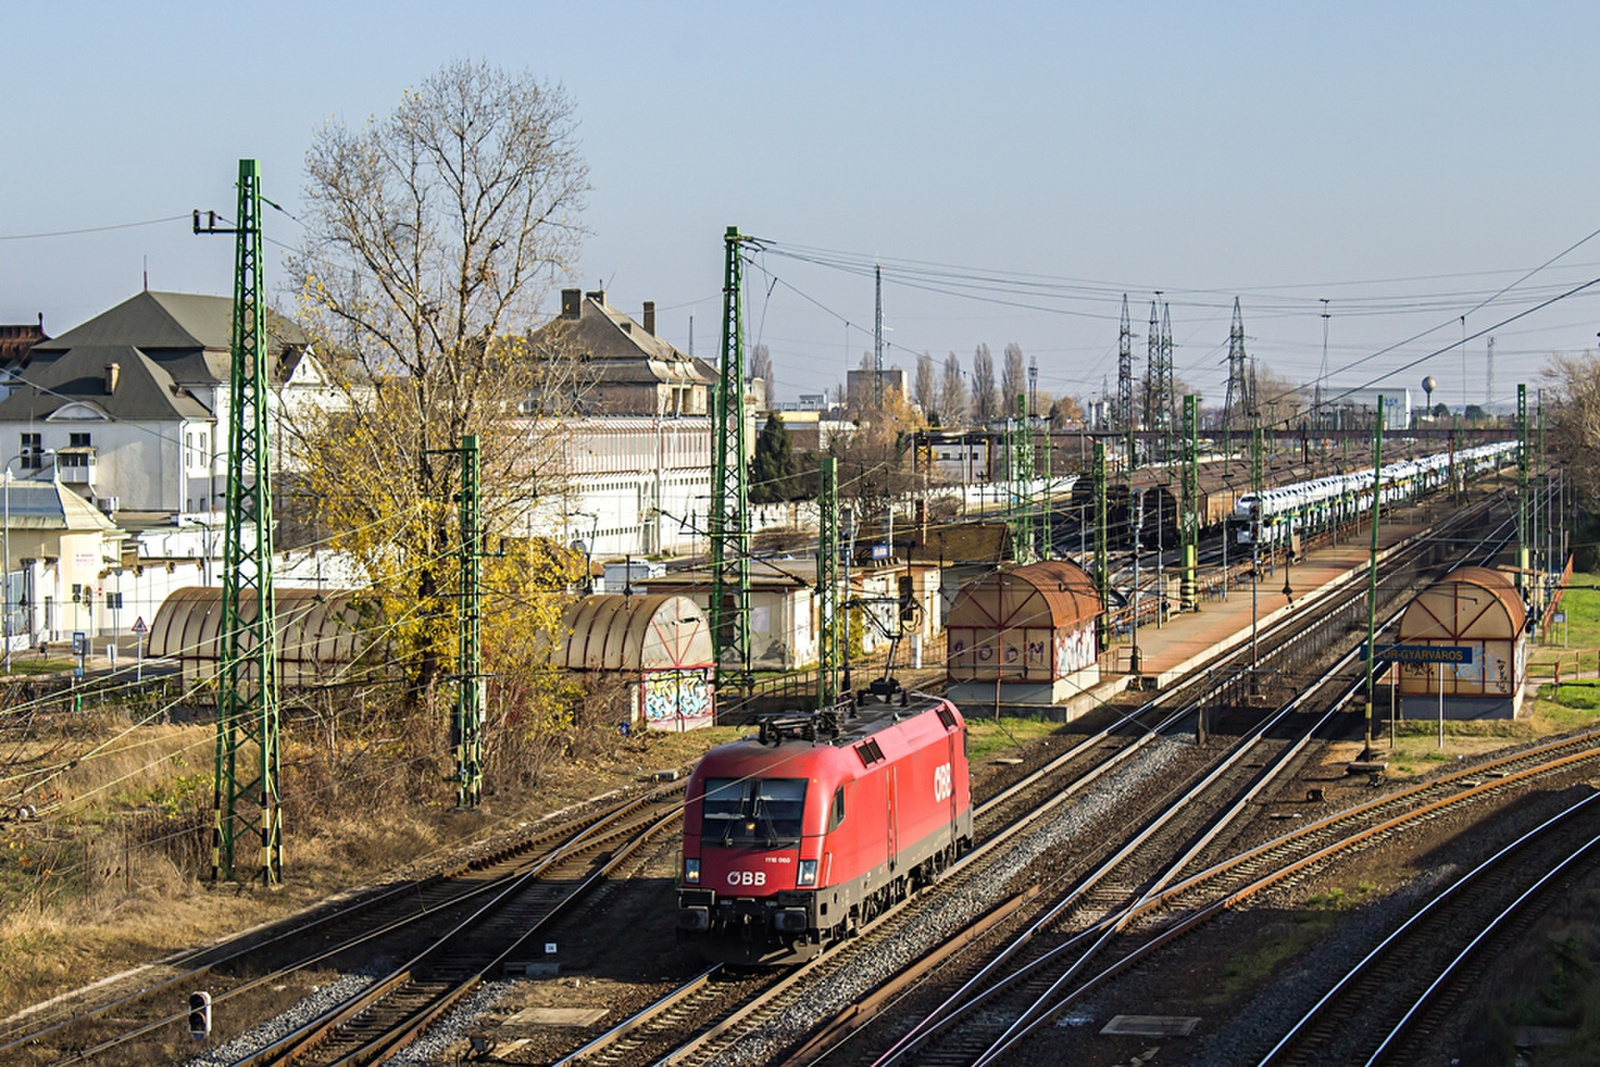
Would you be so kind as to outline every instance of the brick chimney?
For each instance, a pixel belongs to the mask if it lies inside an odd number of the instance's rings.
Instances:
[[[105,377],[104,385],[106,395],[113,395],[117,388],[120,377],[120,364],[116,362],[111,362],[104,365]]]
[[[580,318],[581,312],[581,290],[576,288],[567,288],[561,290],[561,318],[575,320]]]
[[[642,322],[647,335],[656,336],[656,306],[654,301],[645,301],[643,305],[643,315]]]
[[[584,294],[587,299],[594,300],[603,307],[607,305],[606,294],[605,290],[600,289],[598,290],[588,291]]]

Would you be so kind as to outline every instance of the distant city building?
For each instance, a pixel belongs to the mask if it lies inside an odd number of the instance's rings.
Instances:
[[[522,427],[529,443],[528,460],[539,467],[541,479],[553,488],[534,503],[527,516],[525,534],[555,537],[564,545],[580,544],[592,560],[688,552],[703,538],[711,493],[712,425],[707,417],[590,416],[559,420],[525,420]]]
[[[873,369],[856,369],[847,372],[846,393],[848,406],[852,409],[858,409],[872,402],[877,394],[875,382],[881,383],[882,392],[886,393],[891,389],[899,391],[903,397],[909,397],[909,375],[906,370],[896,367],[883,369],[880,373]]]
[[[1409,390],[1403,387],[1343,389],[1333,385],[1326,389],[1324,421],[1339,429],[1353,429],[1371,426],[1381,396],[1384,407],[1385,429],[1412,429],[1413,410]]]

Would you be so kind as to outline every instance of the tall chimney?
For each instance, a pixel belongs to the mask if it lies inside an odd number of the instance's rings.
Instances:
[[[656,306],[654,301],[645,301],[643,305],[643,325],[647,334],[655,337],[656,331]]]
[[[112,362],[104,365],[105,377],[105,395],[112,395],[116,391],[120,376],[120,363]]]
[[[581,317],[581,290],[576,288],[566,288],[561,290],[561,318],[575,320]]]

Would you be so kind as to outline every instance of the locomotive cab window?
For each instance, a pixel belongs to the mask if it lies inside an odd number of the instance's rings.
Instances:
[[[828,823],[828,831],[831,832],[841,824],[845,815],[845,802],[843,785],[836,789]]]
[[[763,848],[794,847],[799,844],[807,780],[786,778],[750,779],[707,778],[705,784],[702,821],[702,843],[729,847],[756,847]]]

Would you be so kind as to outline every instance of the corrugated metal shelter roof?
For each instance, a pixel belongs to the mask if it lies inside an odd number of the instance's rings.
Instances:
[[[1526,622],[1526,608],[1513,580],[1502,572],[1482,567],[1468,566],[1454,569],[1417,595],[1402,617],[1399,631],[1401,643],[1434,641],[1515,639],[1523,633]]]
[[[1067,561],[1046,561],[990,573],[964,587],[957,596],[946,622],[947,627],[992,627],[998,630],[1020,627],[1070,629],[1099,616],[1101,605],[1093,581],[1082,569]]]
[[[640,595],[604,594],[584,598],[568,608],[562,621],[569,632],[561,660],[567,669],[641,671],[709,666],[714,664],[709,625],[702,610],[688,597],[679,595]]]
[[[329,668],[354,663],[370,646],[363,629],[371,624],[363,620],[358,592],[284,588],[275,590],[280,661],[286,684],[326,684],[337,679]],[[202,678],[214,677],[221,654],[222,590],[217,587],[190,587],[173,591],[158,609],[148,632],[148,654],[156,658],[176,658]],[[248,615],[254,612],[255,592],[247,589],[242,595],[241,611]]]

